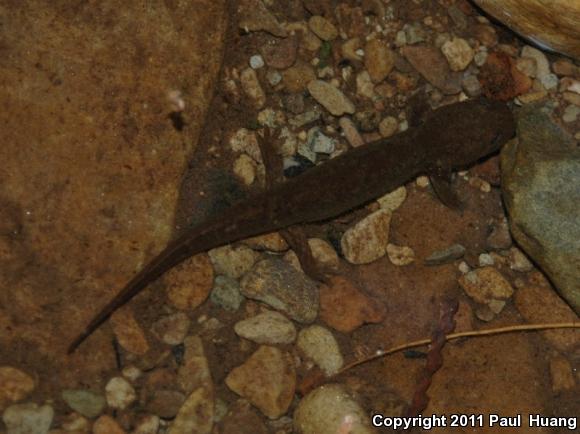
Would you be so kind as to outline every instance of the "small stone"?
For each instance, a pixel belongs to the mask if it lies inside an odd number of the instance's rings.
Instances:
[[[559,81],[556,75],[551,73],[539,79],[542,85],[546,90],[550,90],[557,89],[558,87]]]
[[[105,398],[101,395],[88,390],[76,389],[67,389],[62,392],[62,398],[71,409],[82,415],[92,419],[101,414],[106,404]]]
[[[475,311],[475,316],[480,320],[485,322],[489,322],[493,320],[494,319],[496,315],[491,309],[488,305],[478,305]]]
[[[34,390],[35,384],[33,378],[24,372],[11,366],[0,366],[0,409],[4,408],[7,403],[19,401],[25,398]]]
[[[243,91],[252,101],[253,106],[257,109],[261,109],[265,104],[266,100],[266,96],[264,91],[262,88],[255,70],[250,68],[246,68],[241,72],[240,77],[241,86]]]
[[[149,344],[147,339],[143,330],[135,318],[133,312],[130,307],[124,306],[112,314],[110,322],[117,341],[121,347],[132,354],[143,355],[149,351]]]
[[[296,383],[296,375],[292,356],[274,347],[268,346],[262,346],[241,365],[235,368],[229,373],[225,380],[228,387],[237,394],[247,399],[270,419],[276,419],[286,413],[293,400]]]
[[[311,149],[314,153],[331,154],[334,152],[336,145],[336,140],[332,138],[327,136],[321,131],[319,127],[312,127],[308,132],[307,144]]]
[[[471,97],[478,97],[481,93],[481,86],[479,81],[475,75],[469,75],[464,78],[462,82],[462,86],[466,94]]]
[[[257,343],[273,345],[278,344],[291,344],[296,338],[296,329],[293,323],[284,316],[277,312],[271,311],[267,311],[253,317],[240,321],[234,325],[234,330],[237,335]]]
[[[549,62],[547,58],[544,53],[537,49],[530,46],[526,46],[522,49],[521,56],[523,58],[530,58],[535,60],[536,64],[536,75],[540,80],[550,74],[550,67]]]
[[[165,279],[168,283],[167,287],[168,301],[176,308],[180,310],[193,310],[206,300],[211,290],[213,282],[213,269],[211,263],[207,254],[198,254],[172,269],[165,275]]]
[[[318,310],[318,293],[316,284],[289,264],[281,259],[270,258],[260,261],[254,267],[241,281],[241,293],[247,297],[266,303],[275,309],[285,313],[293,319],[301,323],[310,323],[316,318]]]
[[[152,327],[152,332],[158,339],[167,344],[172,346],[181,344],[187,335],[190,325],[190,321],[188,317],[185,313],[179,312],[172,315],[166,316],[155,322]]]
[[[559,59],[552,64],[552,68],[554,72],[559,76],[575,76],[580,77],[580,67],[576,66],[571,62],[567,60],[563,59]]]
[[[498,315],[502,311],[506,304],[507,303],[503,300],[492,299],[487,305],[489,308],[494,314],[494,315]]]
[[[571,123],[575,122],[578,118],[580,114],[580,107],[579,107],[575,105],[570,105],[564,110],[564,115],[563,113],[562,118],[563,122],[567,123]]]
[[[355,62],[359,62],[363,59],[358,53],[362,46],[361,38],[357,37],[349,39],[341,45],[341,49],[343,57],[351,61]]]
[[[464,261],[461,261],[458,267],[459,271],[463,274],[466,274],[471,271],[471,269],[469,265]]]
[[[378,323],[383,321],[386,313],[384,305],[379,301],[367,295],[354,285],[347,279],[337,276],[330,277],[329,285],[322,285],[320,289],[321,319],[328,325],[338,331],[345,333],[349,333],[366,323]]]
[[[257,163],[249,156],[245,154],[242,154],[235,160],[233,168],[234,173],[244,184],[248,186],[254,183],[256,178],[257,170]]]
[[[210,295],[210,300],[215,304],[223,308],[228,311],[237,311],[244,299],[244,298],[240,292],[239,284],[237,280],[227,276],[216,276],[213,289]]]
[[[350,118],[346,117],[341,117],[339,121],[339,125],[342,130],[345,137],[350,145],[354,148],[361,146],[365,144],[364,140],[358,131],[354,123]]]
[[[335,39],[338,35],[338,31],[332,23],[322,16],[314,15],[309,19],[308,24],[311,31],[317,36],[324,41],[331,41]]]
[[[107,415],[103,415],[94,422],[92,430],[92,434],[125,434],[125,432],[117,422],[111,417]]]
[[[133,430],[132,434],[157,434],[159,430],[160,424],[160,420],[158,416],[154,415],[147,415],[140,418],[136,425],[134,430]]]
[[[415,256],[414,251],[410,247],[406,246],[400,246],[393,244],[389,243],[387,246],[387,254],[392,264],[398,266],[403,266],[411,264],[414,260]]]
[[[343,385],[335,384],[327,384],[317,388],[304,397],[299,403],[294,415],[294,429],[301,434],[344,434],[348,433],[365,434],[372,434],[376,432],[370,425],[370,418],[367,413],[351,395]]]
[[[184,434],[199,433],[210,434],[214,425],[214,396],[213,387],[202,387],[197,388],[188,396],[183,404],[180,408],[175,418],[172,423],[168,434]]]
[[[379,204],[379,206],[383,209],[393,212],[401,206],[405,200],[407,196],[407,191],[405,187],[406,186],[402,186],[376,200]]]
[[[2,418],[7,430],[7,434],[47,434],[50,428],[54,415],[54,409],[49,405],[38,406],[36,403],[25,403],[21,404],[14,404],[5,409],[3,413]]]
[[[140,369],[133,365],[125,366],[122,370],[122,375],[126,378],[131,382],[134,382],[141,377],[143,373]]]
[[[330,270],[337,270],[339,265],[339,259],[337,254],[331,244],[324,240],[317,238],[308,238],[308,244],[314,259],[319,266],[323,269]]]
[[[365,70],[358,73],[356,77],[356,81],[357,95],[367,98],[371,100],[376,100],[375,86],[371,79],[369,73]]]
[[[572,368],[570,362],[565,358],[561,356],[554,356],[550,361],[550,369],[552,381],[552,391],[555,393],[560,393],[566,391],[572,390],[575,388],[576,384]]]
[[[562,95],[563,99],[569,103],[573,105],[578,106],[580,107],[580,94],[575,93],[571,92],[563,92]]]
[[[533,269],[533,265],[530,261],[525,255],[522,251],[515,247],[512,247],[509,251],[510,269],[520,272],[528,272]]]
[[[410,24],[405,24],[403,27],[404,37],[403,39],[406,44],[412,45],[417,44],[426,40],[427,34],[425,30],[420,23],[414,23]]]
[[[266,74],[266,80],[267,78],[269,84],[273,87],[278,85],[282,80],[282,76],[279,71],[273,70],[269,70]]]
[[[452,19],[455,24],[459,29],[463,29],[467,28],[468,22],[466,15],[455,5],[451,5],[447,10],[447,12]]]
[[[260,50],[267,65],[273,68],[280,69],[286,69],[290,67],[295,63],[298,45],[298,39],[292,36],[280,40],[270,41],[262,46]]]
[[[312,360],[327,376],[331,376],[335,374],[342,368],[344,361],[337,342],[332,333],[327,329],[317,325],[313,325],[301,331],[298,337],[297,346],[307,359]]]
[[[259,253],[244,245],[234,246],[227,245],[210,250],[208,254],[213,266],[216,274],[223,275],[235,279],[239,278],[249,271],[260,257]]]
[[[105,387],[107,403],[109,407],[122,410],[126,408],[135,401],[136,397],[135,391],[131,384],[127,380],[122,377],[112,377]]]
[[[488,253],[481,253],[478,258],[478,262],[480,267],[490,266],[494,264],[494,260],[492,256]]]
[[[459,244],[455,244],[445,249],[433,252],[430,256],[425,259],[425,265],[441,265],[447,263],[452,262],[463,257],[466,251],[465,247]]]
[[[474,52],[467,42],[467,41],[461,38],[454,38],[442,45],[441,50],[447,60],[452,71],[464,71],[474,58]]]
[[[277,232],[273,232],[266,234],[249,238],[243,241],[246,245],[255,250],[264,250],[272,252],[280,253],[286,251],[289,247],[287,243],[283,237]]]
[[[516,60],[516,66],[519,71],[523,73],[527,76],[531,78],[536,77],[537,73],[537,65],[535,59],[527,57],[521,57]]]
[[[474,37],[486,47],[490,48],[495,46],[498,42],[498,37],[494,27],[484,24],[477,24],[473,27]]]
[[[355,112],[355,108],[352,102],[338,89],[332,85],[324,81],[318,80],[312,80],[308,85],[308,89],[313,98],[329,111],[333,116],[340,116],[346,113],[351,114]]]
[[[255,132],[249,130],[245,128],[240,128],[228,137],[228,142],[233,152],[242,152],[250,156],[255,162],[262,162],[261,153]]]
[[[477,302],[483,304],[487,304],[494,299],[504,300],[510,298],[513,294],[513,289],[510,283],[503,277],[499,271],[492,267],[483,267],[470,272],[460,277],[459,282],[462,287],[469,296]]]
[[[283,82],[287,91],[291,93],[300,93],[307,89],[308,83],[316,79],[315,73],[311,66],[305,63],[297,62],[297,64],[283,71],[282,75],[283,77]]]
[[[211,375],[209,369],[208,361],[205,355],[202,339],[198,336],[190,336],[185,339],[184,344],[185,350],[182,363],[178,370],[177,382],[181,390],[188,394],[194,393],[197,390],[203,389],[207,391],[213,390],[213,384]],[[206,323],[212,321],[208,320]]]
[[[392,136],[398,132],[399,126],[399,122],[394,116],[388,116],[382,120],[379,125],[379,131],[382,137],[388,138]]]
[[[376,130],[380,121],[380,113],[375,110],[363,110],[356,113],[355,112],[354,119],[358,128],[358,129],[364,132],[372,132]]]
[[[390,222],[392,213],[387,210],[381,209],[367,216],[345,232],[341,240],[341,245],[344,256],[350,263],[357,264],[363,264],[372,262],[382,257],[386,254],[389,235]]]
[[[430,184],[429,178],[426,176],[418,176],[416,180],[416,185],[421,188],[427,188]]]
[[[384,41],[377,39],[372,39],[365,45],[365,66],[373,82],[378,83],[385,79],[393,69],[395,61],[394,53],[392,51]]]
[[[428,81],[434,86],[446,94],[453,95],[458,94],[461,90],[461,76],[453,74],[450,70],[449,64],[445,57],[440,51],[433,47],[425,46],[407,46],[400,50],[410,64]]]
[[[145,406],[146,410],[164,419],[173,419],[177,414],[185,401],[186,397],[183,393],[175,390],[155,390]]]
[[[61,425],[62,430],[69,433],[71,432],[75,434],[82,434],[90,432],[90,423],[88,419],[81,415],[77,413],[73,412],[65,416],[63,421]],[[56,434],[61,434],[61,430],[53,433]],[[52,430],[48,432],[51,434],[56,430]]]
[[[250,57],[249,64],[252,69],[259,69],[263,67],[265,63],[264,64],[264,60],[261,55],[254,55]]]

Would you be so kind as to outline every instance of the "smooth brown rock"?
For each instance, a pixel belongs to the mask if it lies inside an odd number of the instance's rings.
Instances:
[[[563,53],[580,59],[580,0],[553,0],[549,2],[542,0],[474,0],[475,3],[497,19],[516,32],[541,46]]]

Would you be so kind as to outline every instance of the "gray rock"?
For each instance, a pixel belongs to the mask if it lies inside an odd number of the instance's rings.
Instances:
[[[296,338],[296,330],[293,323],[280,313],[271,311],[266,311],[255,316],[241,321],[235,324],[234,329],[236,334],[242,337],[261,344],[291,344]]]
[[[275,309],[285,313],[293,319],[301,323],[312,323],[316,317],[318,310],[318,290],[316,284],[304,274],[297,270],[282,259],[270,258],[258,262],[252,270],[241,281],[241,291],[244,296],[263,302]]]
[[[439,265],[451,262],[457,259],[462,258],[465,253],[466,248],[459,244],[455,244],[445,249],[433,252],[429,257],[425,259],[425,265]]]
[[[104,396],[98,394],[88,390],[67,389],[62,392],[62,397],[69,407],[78,413],[89,418],[95,418],[102,412],[106,404]]]
[[[513,141],[504,147],[501,155],[502,183],[502,192],[510,218],[510,228],[515,239],[522,248],[541,268],[550,278],[562,296],[579,315],[580,311],[580,149],[576,148],[573,139],[551,121],[545,110],[536,105],[523,106],[517,116],[518,141]]]
[[[240,292],[240,289],[238,281],[230,277],[224,276],[217,276],[214,282],[214,286],[210,295],[210,300],[215,304],[220,306],[226,310],[231,311],[237,311],[242,303],[244,298]]]
[[[2,419],[7,429],[7,434],[45,434],[49,431],[54,415],[54,409],[49,405],[38,406],[36,403],[13,404],[7,408],[2,415]]]

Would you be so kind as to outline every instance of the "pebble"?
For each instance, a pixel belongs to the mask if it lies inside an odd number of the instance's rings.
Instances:
[[[379,204],[380,208],[393,212],[401,206],[405,200],[407,196],[407,191],[405,186],[402,186],[376,200]]]
[[[462,86],[466,94],[471,97],[476,97],[480,95],[482,91],[480,82],[475,75],[468,75],[462,79]]]
[[[315,122],[319,120],[321,116],[320,112],[316,110],[310,110],[294,117],[289,120],[289,125],[299,128],[311,123]]]
[[[529,58],[535,60],[536,66],[536,72],[535,76],[541,80],[550,74],[550,67],[549,62],[547,58],[544,53],[537,49],[533,47],[529,46],[524,46],[521,53],[521,58]]]
[[[237,130],[229,137],[228,142],[233,152],[242,152],[250,156],[255,162],[262,162],[261,154],[258,142],[256,137],[256,133],[245,128],[241,128]]]
[[[474,58],[474,52],[467,41],[461,38],[454,38],[442,44],[441,50],[447,60],[452,71],[464,71]]]
[[[291,344],[296,338],[296,329],[293,323],[287,319],[284,315],[274,311],[266,311],[255,316],[241,321],[235,324],[234,329],[235,333],[239,336],[257,343],[273,345],[278,344]]]
[[[569,361],[561,355],[550,358],[550,370],[552,382],[552,391],[555,393],[559,393],[572,390],[575,388],[576,384],[572,367]]]
[[[494,268],[488,266],[471,271],[467,273],[459,278],[459,283],[468,295],[477,302],[482,304],[486,304],[495,299],[504,300],[510,298],[513,294],[513,289],[510,283],[505,279],[501,273]]]
[[[392,213],[389,210],[381,209],[367,216],[345,232],[341,240],[342,251],[347,261],[354,264],[364,264],[372,262],[382,257],[386,254],[389,235],[390,222]]]
[[[240,292],[239,282],[235,279],[227,276],[216,276],[214,283],[214,286],[210,295],[211,302],[225,309],[225,310],[233,312],[238,310],[244,298]]]
[[[249,64],[252,69],[259,69],[265,66],[264,60],[261,55],[254,55],[250,57]]]
[[[461,92],[461,76],[451,74],[449,64],[445,57],[440,51],[433,47],[425,46],[407,46],[402,48],[402,53],[410,64],[430,83],[446,94],[453,95]]]
[[[425,41],[428,36],[425,30],[420,23],[414,23],[410,24],[405,24],[402,31],[403,35],[399,37],[399,34],[397,34],[397,40],[403,45],[407,44],[412,45],[420,43]]]
[[[62,421],[61,425],[62,431],[77,434],[82,434],[90,432],[90,423],[88,419],[77,413],[73,412],[65,416]],[[51,434],[61,434],[61,431],[53,430],[48,432]]]
[[[346,139],[350,145],[354,148],[361,146],[365,144],[364,140],[358,131],[353,121],[348,117],[341,117],[339,120],[339,125]]]
[[[483,253],[479,255],[478,259],[478,263],[480,267],[490,266],[494,264],[494,260],[492,256],[488,253]]]
[[[394,53],[392,51],[384,41],[377,39],[372,39],[365,44],[365,55],[364,60],[366,69],[368,72],[371,79],[374,83],[378,83],[382,81],[387,77],[394,67],[395,59]]]
[[[159,389],[153,391],[152,396],[149,397],[145,406],[146,410],[164,419],[172,419],[177,415],[185,400],[186,396],[182,393],[176,390]]]
[[[141,377],[143,373],[140,369],[133,365],[128,365],[122,369],[122,375],[126,378],[131,382],[134,382]]]
[[[114,377],[110,379],[105,388],[106,394],[106,400],[109,407],[122,410],[126,408],[136,400],[136,394],[134,388],[124,377]]]
[[[348,391],[345,386],[338,384],[326,384],[312,391],[301,400],[294,414],[294,428],[298,434],[345,434],[349,433],[364,434],[372,434],[376,432],[370,425],[370,418],[366,412]]]
[[[342,368],[344,361],[338,344],[332,333],[327,329],[318,325],[313,325],[302,330],[298,335],[297,346],[307,359],[311,360],[324,372],[326,376],[331,376],[337,373]]]
[[[260,31],[262,30],[279,37],[287,37],[287,31],[281,25],[276,18],[267,8],[261,0],[240,0],[238,7],[238,11],[240,16],[239,23],[239,28],[245,31],[250,32]]]
[[[256,252],[247,246],[243,245],[234,246],[230,245],[227,245],[210,250],[208,254],[216,274],[223,275],[233,279],[237,279],[241,277],[249,271],[260,257],[260,254]]]
[[[317,153],[328,154],[332,154],[336,147],[336,140],[333,138],[327,136],[321,131],[319,127],[313,127],[308,131],[307,144],[313,152]]]
[[[177,382],[181,390],[189,394],[200,388],[208,390],[213,390],[213,385],[212,378],[209,369],[208,361],[205,355],[202,339],[198,336],[190,336],[184,340],[185,351],[182,363],[178,370]]]
[[[273,87],[278,85],[282,80],[282,76],[279,71],[273,70],[269,70],[266,74],[266,80],[267,78],[269,84]]]
[[[285,414],[293,400],[296,384],[296,374],[292,355],[275,347],[267,346],[262,346],[241,365],[233,369],[226,377],[225,383],[232,391],[245,398],[270,419],[276,419]]]
[[[266,100],[266,96],[264,91],[260,83],[257,75],[254,69],[250,68],[246,68],[241,72],[240,77],[241,87],[244,92],[252,101],[253,106],[257,109],[261,109],[265,104]]]
[[[105,398],[101,395],[89,390],[77,389],[66,389],[61,394],[62,398],[71,409],[82,415],[92,419],[101,414],[106,404]]]
[[[399,128],[399,123],[396,117],[390,116],[386,116],[379,124],[379,131],[382,137],[388,138],[392,136],[398,132]]]
[[[327,82],[320,80],[312,80],[308,85],[308,90],[313,98],[318,102],[334,116],[340,116],[346,113],[352,114],[356,111],[354,105],[342,91]]]
[[[50,428],[54,415],[53,407],[47,404],[40,406],[35,403],[23,403],[21,404],[15,404],[7,407],[3,413],[2,418],[7,430],[7,434],[47,434]]]
[[[557,89],[559,82],[558,77],[554,74],[551,73],[539,79],[542,85],[546,90],[550,90]]]
[[[375,86],[371,79],[369,73],[365,70],[357,74],[356,79],[356,83],[357,95],[373,100],[376,100]]]
[[[519,249],[513,246],[509,251],[510,269],[520,272],[528,272],[533,269],[533,265],[524,253]]]
[[[156,415],[145,415],[139,419],[132,434],[157,434],[159,430],[160,424],[160,418]]]
[[[260,301],[286,314],[291,318],[301,323],[310,323],[315,320],[318,310],[318,291],[315,283],[282,259],[270,258],[258,262],[255,266],[241,281],[241,291],[243,295],[251,299]]]
[[[164,277],[168,283],[166,288],[170,304],[180,310],[194,310],[206,300],[212,288],[214,275],[212,266],[208,254],[198,254],[169,271]]]
[[[214,423],[213,417],[214,415],[214,403],[213,388],[198,387],[187,398],[179,410],[169,429],[168,434],[189,434],[193,433],[206,434],[211,434]]]
[[[575,76],[580,77],[580,68],[569,61],[564,59],[559,59],[552,64],[552,68],[555,73],[560,76]]]
[[[295,65],[287,69],[282,72],[283,79],[283,83],[287,91],[291,93],[300,93],[307,89],[309,83],[316,79],[315,73],[311,66],[305,63],[297,62]]]
[[[112,327],[113,332],[118,343],[123,349],[130,353],[138,355],[145,355],[149,350],[149,344],[147,339],[143,330],[135,318],[132,309],[128,306],[124,306],[112,314],[110,322]]]
[[[253,184],[256,178],[257,172],[257,163],[251,157],[246,154],[241,154],[235,161],[233,167],[233,171],[236,176],[247,186]]]
[[[311,31],[317,36],[324,41],[331,41],[337,38],[338,34],[338,31],[334,25],[324,17],[318,15],[314,15],[309,19],[308,24]]]
[[[357,37],[353,37],[344,42],[341,47],[341,51],[344,58],[354,62],[359,62],[363,60],[359,53],[360,48],[361,49],[362,45],[361,38]]]
[[[352,283],[351,281],[339,276],[334,276],[330,278],[328,285],[322,285],[320,289],[320,316],[324,323],[336,330],[345,333],[349,333],[367,323],[379,323],[384,320],[386,313],[385,306],[379,301],[367,295]]]
[[[290,248],[287,243],[283,237],[277,232],[273,232],[266,234],[249,238],[243,241],[245,244],[255,250],[264,250],[277,253],[281,253],[286,251]]]
[[[425,259],[425,265],[440,265],[452,262],[463,257],[466,251],[465,247],[460,244],[454,244],[449,247],[445,249],[433,252],[430,256]]]
[[[519,71],[523,73],[527,76],[532,78],[536,77],[537,73],[537,64],[535,59],[528,57],[521,57],[516,60],[516,66]]]
[[[498,42],[498,38],[497,34],[495,30],[492,26],[484,24],[476,24],[473,28],[474,37],[486,47],[493,48]]]
[[[331,244],[326,241],[322,239],[316,238],[311,238],[307,240],[314,259],[319,266],[323,269],[332,270],[337,271],[339,264],[339,259],[337,254]]]
[[[20,370],[10,366],[0,366],[0,409],[4,408],[6,404],[24,399],[34,390],[35,386],[34,380],[26,373]]]
[[[393,265],[399,266],[403,266],[408,265],[414,262],[415,256],[413,249],[407,246],[400,246],[393,244],[389,243],[387,246],[387,254],[389,259]]]
[[[263,45],[260,50],[267,65],[276,69],[286,69],[290,67],[295,63],[298,45],[298,38],[291,36],[287,38],[273,41],[274,42],[269,42]]]
[[[575,93],[571,92],[563,92],[562,95],[563,99],[571,104],[576,106],[580,106],[580,94]]]
[[[265,425],[262,417],[258,414],[247,400],[243,399],[235,401],[225,416],[221,425],[222,429],[218,434],[269,434],[270,432]],[[288,431],[282,431],[282,433],[275,431],[278,434],[286,433]]]
[[[575,105],[570,105],[565,108],[562,118],[562,120],[566,123],[571,123],[575,122],[578,118],[580,114],[580,107],[579,107]]]
[[[166,344],[173,346],[181,344],[185,338],[190,327],[190,320],[186,314],[182,312],[180,312],[164,317],[158,320],[153,324],[152,329],[153,334],[160,340]]]
[[[94,422],[92,430],[92,434],[125,434],[125,432],[117,422],[110,416],[106,415],[102,415]]]

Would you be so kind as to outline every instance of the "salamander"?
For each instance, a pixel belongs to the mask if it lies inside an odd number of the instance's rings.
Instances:
[[[418,125],[387,139],[381,139],[353,149],[310,169],[299,175],[274,185],[271,189],[254,195],[232,206],[210,220],[194,226],[171,243],[128,282],[124,288],[102,308],[70,345],[68,352],[72,352],[117,309],[170,269],[193,255],[246,238],[283,229],[293,225],[330,219],[388,193],[422,174],[430,174],[436,194],[445,202],[453,204],[454,200],[445,181],[452,171],[464,169],[495,152],[516,133],[512,113],[504,103],[479,98],[465,102],[446,105],[427,114]]]

